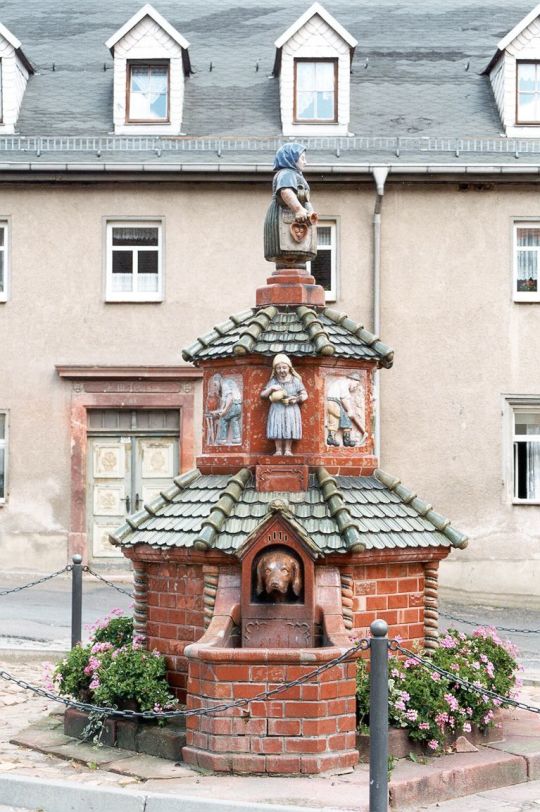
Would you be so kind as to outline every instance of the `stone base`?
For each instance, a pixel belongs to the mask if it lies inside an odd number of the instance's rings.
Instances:
[[[185,719],[171,720],[165,727],[161,727],[156,723],[142,722],[132,719],[108,718],[104,723],[100,741],[104,746],[120,748],[175,761],[179,761],[186,741],[185,726]],[[84,731],[88,723],[88,713],[74,708],[67,708],[64,715],[64,735],[79,739],[84,739]]]
[[[434,753],[425,744],[410,739],[406,729],[390,727],[388,731],[388,755],[397,758],[407,758],[410,754],[434,757]],[[502,721],[502,715],[500,711],[496,716],[496,724],[485,731],[481,731],[474,725],[470,733],[464,734],[459,733],[453,736],[449,736],[446,741],[447,747],[452,747],[460,736],[464,736],[468,742],[476,747],[502,741],[504,737]],[[356,740],[356,746],[360,756],[360,761],[369,761],[370,734],[358,734]]]
[[[298,268],[283,268],[275,271],[267,280],[267,285],[256,290],[256,306],[277,305],[300,305],[325,306],[325,292],[322,286],[316,284],[315,279],[305,270]]]
[[[294,775],[309,774],[313,775],[336,769],[341,770],[354,767],[358,762],[358,752],[354,750],[341,751],[330,753],[307,755],[280,754],[274,755],[263,755],[247,753],[212,753],[193,747],[187,746],[182,749],[185,763],[197,768],[217,772],[225,772],[239,774]]]

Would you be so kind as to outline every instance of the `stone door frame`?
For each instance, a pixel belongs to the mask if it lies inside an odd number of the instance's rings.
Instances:
[[[68,557],[80,553],[86,563],[88,559],[87,505],[88,409],[178,409],[180,413],[179,430],[179,471],[185,471],[194,467],[195,455],[194,420],[194,407],[195,381],[201,377],[199,370],[182,367],[77,367],[57,366],[57,372],[60,377],[71,382],[70,434],[71,444],[71,457],[70,522],[68,540]]]

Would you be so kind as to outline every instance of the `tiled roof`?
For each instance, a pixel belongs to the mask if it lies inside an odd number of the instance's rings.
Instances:
[[[113,543],[125,547],[146,544],[158,548],[184,547],[204,549],[212,546],[229,554],[238,549],[271,512],[280,511],[324,553],[402,548],[437,547],[465,547],[468,538],[450,526],[449,522],[393,477],[379,470],[369,477],[331,476],[322,468],[310,476],[308,491],[299,493],[264,493],[256,492],[250,471],[243,469],[235,475],[202,475],[196,470],[177,477],[170,489],[131,517],[111,538]]]
[[[207,163],[270,166],[275,145],[265,152],[259,141],[281,136],[279,80],[271,77],[276,51],[274,43],[308,8],[311,0],[252,0],[248,3],[207,0],[200,5],[188,0],[161,0],[156,5],[161,15],[190,42],[189,54],[193,71],[185,86],[183,129],[190,141],[163,139],[171,148],[156,149],[153,139],[109,139],[113,124],[112,59],[104,43],[138,10],[144,0],[87,0],[83,3],[69,3],[64,0],[7,0],[2,5],[0,20],[21,42],[25,53],[36,68],[25,93],[17,128],[23,137],[52,136],[58,140],[37,148],[16,138],[0,143],[1,160],[27,165],[60,161],[84,165],[137,164],[152,165]],[[339,166],[345,163],[368,162],[460,164],[513,162],[520,169],[512,141],[501,137],[501,122],[488,77],[480,74],[494,54],[498,42],[533,8],[532,0],[486,0],[476,3],[447,0],[413,3],[400,0],[351,2],[347,0],[324,0],[325,9],[359,41],[351,67],[351,131],[358,139],[341,139],[338,149],[328,137],[310,151],[310,163]],[[58,136],[82,136],[76,147]],[[97,136],[103,138],[98,149],[92,139]]]
[[[344,314],[329,308],[315,310],[304,306],[281,308],[271,306],[247,311],[229,317],[227,321],[214,327],[208,334],[200,337],[189,347],[182,351],[184,360],[195,363],[205,360],[250,353],[273,355],[281,351],[294,356],[310,356],[319,355],[375,361],[381,366],[391,367],[393,362],[393,351],[367,330]]]

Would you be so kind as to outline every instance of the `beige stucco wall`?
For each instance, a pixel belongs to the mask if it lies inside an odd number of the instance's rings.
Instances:
[[[382,467],[396,474],[471,537],[468,549],[453,553],[441,569],[441,583],[445,592],[498,604],[540,605],[540,506],[512,505],[509,477],[510,423],[504,412],[504,394],[540,394],[538,344],[540,333],[540,309],[534,304],[512,303],[512,219],[539,214],[538,193],[534,187],[459,191],[455,188],[390,187],[384,201],[383,226],[382,336],[397,350],[394,369],[382,372]]]
[[[9,302],[0,305],[0,409],[10,409],[8,504],[0,507],[0,568],[49,570],[65,563],[70,506],[70,448],[69,415],[72,385],[56,376],[55,364],[136,365],[183,364],[179,350],[231,314],[254,304],[256,287],[262,285],[272,268],[262,257],[262,225],[269,198],[267,184],[233,185],[141,184],[74,187],[70,185],[32,187],[0,186],[0,219],[9,217],[11,232],[11,281]],[[111,303],[104,302],[104,238],[106,218],[163,216],[165,245],[165,301],[151,304]],[[340,278],[340,305],[348,301],[351,313],[369,320],[369,214],[372,193],[333,188],[319,192],[316,206],[322,214],[337,216],[342,230],[341,261],[349,271]],[[196,400],[196,427],[200,425],[200,402]]]
[[[10,409],[9,500],[0,510],[0,567],[45,570],[64,563],[69,523],[69,429],[70,385],[56,376],[55,364],[142,365],[182,363],[179,350],[228,315],[255,303],[255,291],[272,268],[262,259],[262,223],[268,200],[267,184],[164,184],[0,187],[0,217],[10,217],[12,256],[10,300],[0,306],[0,349],[3,374],[0,381],[0,408]],[[381,371],[382,464],[471,537],[467,551],[455,551],[441,568],[441,587],[490,603],[539,603],[537,585],[540,574],[540,507],[512,505],[504,465],[509,428],[502,413],[503,394],[540,394],[537,348],[540,331],[540,306],[512,303],[511,218],[539,215],[538,193],[533,186],[460,191],[457,185],[397,184],[388,181],[382,213],[382,339],[397,351],[394,369]],[[105,304],[103,270],[105,217],[162,216],[165,224],[165,302],[158,304]],[[314,200],[319,214],[340,218],[340,271],[337,307],[371,326],[371,225],[374,197],[372,185],[340,186],[314,186]]]

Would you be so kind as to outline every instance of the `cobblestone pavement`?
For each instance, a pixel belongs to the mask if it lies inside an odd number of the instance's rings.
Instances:
[[[51,779],[69,780],[104,785],[124,786],[138,783],[137,779],[103,771],[97,771],[94,763],[82,764],[76,761],[68,761],[11,744],[10,739],[25,727],[52,712],[63,713],[63,707],[57,703],[47,701],[5,680],[0,680],[0,776],[11,772],[21,775]],[[36,685],[42,685],[42,655],[37,656],[27,653],[0,660],[0,669]],[[0,806],[0,812],[5,811]]]

